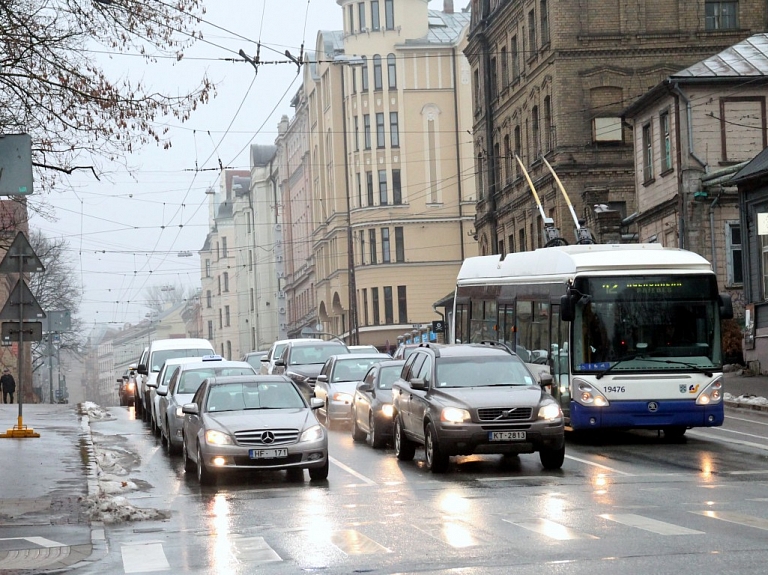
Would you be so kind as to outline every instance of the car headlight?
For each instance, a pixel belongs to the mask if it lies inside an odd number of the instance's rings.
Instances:
[[[447,407],[442,410],[441,415],[441,421],[445,422],[454,423],[462,423],[471,420],[471,416],[467,410],[453,407]]]
[[[538,412],[538,418],[548,421],[552,421],[560,419],[562,417],[562,413],[559,405],[555,403],[549,402],[548,403],[541,405]]]
[[[335,401],[347,403],[351,404],[353,399],[353,398],[350,394],[339,392],[337,392],[333,394],[333,400]]]
[[[383,415],[390,418],[392,417],[394,413],[394,409],[392,404],[385,404],[381,406],[381,411]]]
[[[722,378],[717,378],[704,389],[699,395],[696,400],[696,405],[707,405],[719,403],[722,399],[723,394],[722,389]]]
[[[128,391],[133,391],[135,388],[135,384],[131,383],[128,383],[126,387]]]
[[[205,432],[205,438],[207,443],[214,445],[230,445],[235,444],[231,436],[222,432],[215,430],[209,430]]]
[[[305,430],[301,435],[299,441],[302,442],[311,442],[321,440],[324,436],[324,431],[321,425],[315,425]]]
[[[573,399],[584,406],[605,407],[609,405],[609,402],[605,396],[594,386],[582,380],[574,379],[573,384],[576,392]]]
[[[185,417],[184,416],[183,410],[182,406],[177,406],[175,412],[176,417],[181,418]]]

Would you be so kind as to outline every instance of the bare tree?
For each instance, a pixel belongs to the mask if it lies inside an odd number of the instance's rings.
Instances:
[[[184,122],[197,106],[207,102],[214,93],[214,87],[205,76],[194,81],[197,85],[187,90],[181,87],[171,95],[153,91],[140,80],[125,76],[123,72],[110,77],[97,62],[99,53],[141,55],[148,65],[168,56],[182,60],[185,49],[203,36],[196,28],[204,11],[202,0],[147,1],[143,0],[1,0],[0,8],[0,133],[28,133],[32,136],[33,164],[38,168],[36,180],[45,188],[55,183],[55,173],[67,173],[84,168],[99,176],[99,161],[121,159],[136,146],[154,142],[167,149],[171,145],[164,128],[158,128],[157,120],[168,115]]]
[[[149,286],[145,291],[145,300],[150,310],[154,312],[161,312],[168,307],[178,304],[186,299],[184,289],[181,285],[165,284],[163,285],[157,285]]]

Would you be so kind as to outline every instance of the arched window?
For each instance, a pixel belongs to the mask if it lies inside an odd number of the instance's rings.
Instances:
[[[361,91],[368,91],[368,65],[366,56],[362,56],[361,75]]]
[[[374,89],[375,90],[382,90],[383,85],[382,78],[382,64],[380,55],[377,54],[373,56]]]
[[[394,54],[390,54],[387,56],[388,74],[388,89],[396,89],[397,85],[396,74],[396,58]]]

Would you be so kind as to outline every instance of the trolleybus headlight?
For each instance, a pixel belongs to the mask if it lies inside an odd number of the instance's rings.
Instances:
[[[575,398],[579,403],[586,406],[605,407],[609,405],[609,401],[605,397],[597,388],[582,380],[574,379],[574,386],[577,391]]]
[[[558,404],[551,402],[539,406],[538,418],[548,421],[558,420],[562,417],[562,413]]]
[[[722,400],[722,378],[718,378],[708,385],[698,396],[696,400],[696,405],[706,405],[718,403]]]

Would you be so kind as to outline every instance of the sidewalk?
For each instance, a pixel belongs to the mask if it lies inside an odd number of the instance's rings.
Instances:
[[[749,409],[768,413],[768,376],[762,375],[745,375],[738,372],[729,372],[724,375],[725,381],[724,386],[726,407],[730,407],[744,409]]]

